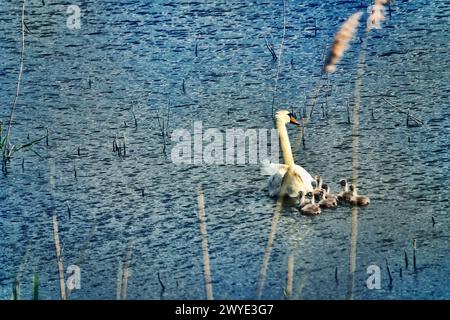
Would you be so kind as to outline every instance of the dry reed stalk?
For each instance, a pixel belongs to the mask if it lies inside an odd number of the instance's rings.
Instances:
[[[25,40],[25,21],[24,23],[25,15],[25,0],[24,0],[22,7],[21,23],[22,35],[22,44],[20,58],[19,73],[16,86],[16,92],[15,96],[13,100],[13,104],[9,116],[9,121],[4,142],[3,155],[3,162],[6,162],[9,156],[10,151],[9,146],[12,124],[14,113],[16,109],[20,91],[20,86],[23,72],[24,64]],[[4,163],[5,169],[6,171],[6,163]]]
[[[358,163],[359,165],[358,156],[359,138],[358,134],[359,128],[359,116],[361,104],[361,90],[364,73],[365,59],[365,55],[367,47],[367,37],[363,41],[363,45],[360,50],[357,68],[357,74],[355,82],[354,101],[352,116],[352,184],[357,186],[358,172]]]
[[[339,31],[336,33],[334,41],[327,56],[323,67],[321,76],[316,83],[309,111],[307,109],[307,113],[311,117],[312,112],[320,93],[322,86],[323,74],[333,73],[336,69],[336,65],[340,60],[347,49],[351,40],[356,32],[362,12],[357,12],[348,18],[341,27]],[[299,130],[299,134],[298,134],[294,144],[294,148],[293,152],[295,153],[303,138],[303,131]],[[308,122],[308,118],[306,118],[301,121],[302,127],[306,126]]]
[[[340,60],[345,52],[349,47],[349,43],[354,36],[355,33],[359,24],[359,20],[362,16],[362,12],[357,12],[348,18],[341,27],[337,33],[334,40],[333,44],[327,57],[324,64],[323,71],[327,73],[332,73],[336,71],[336,65]]]
[[[352,214],[351,237],[351,245],[349,263],[348,285],[347,288],[347,300],[353,300],[354,285],[356,265],[356,250],[357,246],[358,224],[358,207],[353,205],[352,210]]]
[[[130,267],[132,259],[132,242],[130,241],[127,252],[127,255],[125,261],[121,264],[122,268],[121,276],[120,281],[120,285],[119,300],[126,300],[127,294],[128,285],[128,281],[130,274]]]
[[[284,44],[285,40],[286,30],[286,0],[283,0],[283,29],[282,40],[280,45],[279,52],[277,58],[277,69],[275,79],[274,87],[272,97],[272,117],[274,117],[274,107],[277,90],[279,77],[281,68],[282,54]]]
[[[358,134],[359,128],[359,117],[361,101],[361,89],[365,63],[365,54],[367,46],[367,42],[365,38],[363,41],[363,45],[360,51],[357,68],[357,75],[355,83],[353,116],[352,119],[352,184],[357,187],[358,181],[358,169],[359,161],[358,156],[359,138]],[[354,276],[356,265],[356,253],[358,230],[358,207],[354,206],[352,209],[351,232],[350,264],[348,278],[347,299],[353,300]]]
[[[61,250],[59,237],[58,224],[57,218],[55,210],[53,210],[52,214],[53,228],[53,232],[54,236],[55,246],[59,276],[60,288],[60,295],[62,300],[66,300],[67,298],[65,287],[64,271],[62,258],[61,255]]]
[[[275,237],[276,232],[276,228],[280,218],[282,206],[282,198],[279,197],[277,201],[274,213],[271,224],[270,229],[268,240],[263,259],[263,262],[260,270],[256,294],[256,299],[260,299],[265,280],[266,274],[268,267]]]
[[[294,272],[294,257],[293,255],[289,255],[288,260],[287,283],[286,286],[286,299],[289,300],[291,299],[292,295],[293,284]]]
[[[59,273],[60,291],[60,295],[62,300],[67,300],[67,297],[65,287],[64,271],[62,258],[61,253],[61,249],[59,235],[59,227],[56,212],[53,208],[52,212],[53,232],[57,262],[58,271]],[[50,191],[52,206],[54,201],[54,194],[56,186],[55,177],[56,176],[55,169],[56,171],[55,165],[54,158],[50,158],[48,163],[49,167],[49,177]]]
[[[84,262],[85,258],[85,253],[87,249],[88,249],[91,242],[91,240],[95,233],[97,229],[97,225],[94,225],[91,229],[82,247],[81,247],[79,256],[75,264],[75,265],[80,267],[80,265]],[[73,290],[72,290],[69,288],[68,287],[67,294],[67,298],[69,298]]]
[[[206,295],[208,300],[213,300],[213,293],[211,272],[209,254],[208,249],[207,230],[205,210],[205,206],[204,193],[200,184],[197,190],[198,212],[199,223],[201,240],[202,244],[203,264],[205,287]]]

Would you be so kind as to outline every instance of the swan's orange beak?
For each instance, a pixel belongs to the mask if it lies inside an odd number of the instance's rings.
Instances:
[[[290,123],[296,125],[300,125],[300,124],[291,114],[290,116]]]

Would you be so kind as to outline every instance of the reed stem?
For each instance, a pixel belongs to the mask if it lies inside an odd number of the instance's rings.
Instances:
[[[293,284],[294,272],[294,257],[293,255],[289,255],[288,260],[287,283],[286,286],[286,299],[289,300],[291,299],[292,295]]]
[[[281,68],[282,56],[283,48],[285,40],[286,30],[286,0],[283,0],[283,30],[282,39],[279,50],[278,57],[276,74],[275,79],[274,87],[272,95],[272,117],[274,117],[274,108],[277,91],[279,77]]]
[[[16,109],[19,96],[22,77],[24,66],[25,39],[25,21],[24,23],[25,15],[25,0],[23,0],[22,9],[21,23],[22,35],[22,44],[20,56],[19,72],[17,81],[16,86],[16,92],[13,101],[12,107],[9,116],[9,122],[7,128],[5,139],[3,145],[4,146],[3,151],[3,160],[6,171],[6,163],[9,157],[10,151],[10,138],[13,120],[14,114]]]
[[[58,223],[56,213],[54,209],[53,212],[52,216],[53,226],[53,231],[55,246],[56,255],[57,259],[57,264],[59,275],[60,292],[60,296],[62,300],[66,300],[67,298],[65,287],[64,271],[62,258],[61,255],[61,249],[60,244]]]
[[[197,190],[198,212],[199,223],[201,240],[202,242],[203,266],[205,285],[206,296],[208,300],[213,300],[212,276],[211,275],[210,261],[208,249],[207,231],[205,209],[205,205],[204,194],[201,185],[199,185]]]

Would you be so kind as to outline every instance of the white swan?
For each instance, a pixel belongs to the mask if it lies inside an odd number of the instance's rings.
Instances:
[[[279,136],[284,164],[279,164],[271,163],[267,160],[262,163],[262,173],[265,175],[270,175],[268,186],[270,196],[274,197],[279,196],[297,197],[300,190],[305,194],[313,191],[312,183],[314,182],[313,177],[302,167],[294,163],[291,147],[286,126],[286,124],[291,123],[299,126],[299,124],[292,114],[287,110],[278,110],[275,115],[275,123]]]

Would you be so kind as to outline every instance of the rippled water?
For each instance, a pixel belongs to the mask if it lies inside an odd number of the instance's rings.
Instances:
[[[35,149],[43,159],[30,152],[18,153],[9,165],[9,175],[0,175],[0,299],[10,299],[14,279],[19,278],[21,299],[31,299],[33,271],[38,273],[40,299],[59,299],[59,282],[53,236],[52,209],[57,213],[64,266],[75,264],[81,268],[81,289],[73,291],[70,299],[115,299],[120,265],[132,252],[126,299],[206,299],[196,190],[199,183],[203,186],[213,292],[216,299],[254,299],[276,203],[267,196],[266,182],[257,165],[173,165],[168,144],[165,154],[157,116],[170,110],[169,133],[176,128],[192,129],[193,120],[202,120],[204,128],[272,128],[271,107],[276,67],[265,44],[266,38],[278,52],[282,37],[283,1],[44,1],[27,1],[25,66],[21,91],[12,134],[15,144],[49,133],[49,146],[43,141]],[[446,188],[449,183],[450,84],[449,57],[450,7],[448,1],[395,1],[382,29],[370,32],[362,82],[358,156],[360,192],[371,196],[372,203],[352,216],[351,207],[341,206],[314,219],[298,215],[293,208],[285,207],[278,222],[261,298],[283,299],[289,254],[294,257],[294,299],[449,299],[449,202]],[[275,107],[300,110],[314,91],[325,53],[339,25],[352,13],[359,9],[360,1],[287,1],[286,32]],[[296,148],[294,159],[314,174],[321,173],[336,191],[339,179],[352,177],[352,128],[347,122],[347,100],[353,106],[357,62],[361,46],[357,40],[327,82],[334,87],[329,98],[326,119],[322,113],[323,94],[319,99],[306,130],[305,147]],[[15,90],[20,52],[20,6],[17,1],[0,4],[0,116],[5,122]],[[381,290],[366,289],[367,266],[375,264],[381,267]],[[81,30],[69,30],[66,25],[69,4],[81,6]],[[382,97],[424,121],[424,127],[406,127],[406,116],[386,103]],[[111,150],[115,135],[127,144],[126,155],[121,157]],[[412,268],[412,238],[417,240],[417,271]],[[294,144],[297,133],[293,127],[288,131]],[[390,287],[386,259],[394,280]],[[157,273],[166,287],[162,296]],[[404,260],[405,249],[410,263],[406,270]],[[311,35],[314,24],[318,29],[316,38]],[[135,129],[132,108],[139,126]],[[56,185],[51,189],[51,175]]]

